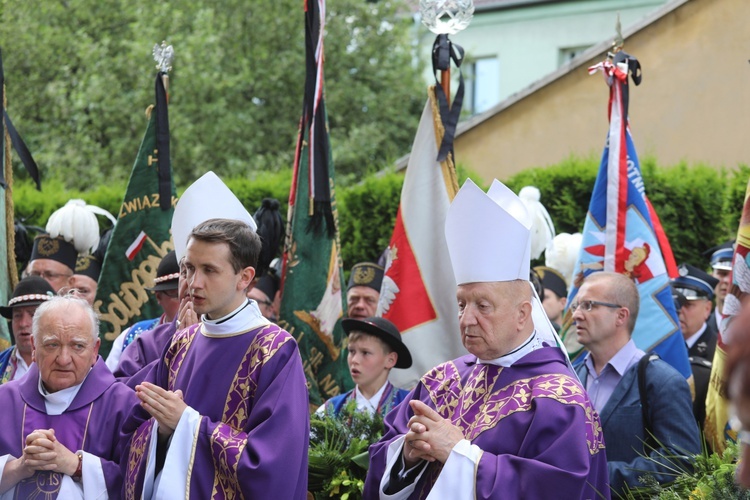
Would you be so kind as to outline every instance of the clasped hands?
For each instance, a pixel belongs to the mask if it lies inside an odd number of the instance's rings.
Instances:
[[[455,445],[464,438],[462,431],[448,420],[443,418],[434,410],[421,401],[412,399],[409,403],[415,415],[408,422],[408,431],[405,435],[403,450],[404,461],[407,469],[411,468],[421,460],[432,462],[437,461],[445,463]]]
[[[148,382],[144,382],[136,386],[136,394],[141,401],[141,405],[151,416],[155,418],[159,425],[159,434],[165,437],[171,435],[174,431],[181,417],[187,406],[183,399],[183,394],[181,390],[173,391],[169,391],[157,385]]]
[[[35,471],[50,471],[64,474],[71,476],[76,472],[79,462],[78,456],[57,440],[54,429],[38,429],[29,434],[26,439],[22,455],[19,459],[19,464],[23,472],[22,477],[31,477]]]

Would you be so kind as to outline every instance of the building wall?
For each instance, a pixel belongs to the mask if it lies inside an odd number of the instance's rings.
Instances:
[[[491,11],[476,11],[470,25],[464,31],[451,36],[451,40],[463,47],[466,52],[468,67],[472,60],[491,57],[497,57],[499,74],[492,78],[493,83],[499,81],[496,98],[492,104],[496,104],[560,67],[560,49],[574,47],[589,47],[613,36],[617,13],[621,15],[622,28],[627,28],[664,4],[667,0],[565,0],[556,2],[524,6]],[[431,71],[431,50],[435,35],[419,24],[419,46],[426,65],[425,79],[429,82],[435,81]]]
[[[750,16],[750,3],[746,0],[677,0],[661,8],[666,11],[674,4],[681,4],[660,18],[632,33],[625,30],[625,51],[637,57],[643,66],[643,83],[637,87],[630,85],[630,123],[636,148],[640,157],[652,155],[664,166],[683,161],[730,167],[750,163],[750,32],[746,24]],[[600,73],[589,77],[587,67],[604,59],[606,48],[602,43],[565,68],[537,83],[521,95],[499,104],[496,108],[462,123],[454,145],[457,161],[480,174],[486,180],[506,178],[524,169],[557,163],[570,155],[601,155],[608,128],[607,113],[608,89]]]

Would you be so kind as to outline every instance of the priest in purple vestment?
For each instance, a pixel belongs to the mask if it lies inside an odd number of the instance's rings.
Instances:
[[[446,218],[446,238],[456,280],[461,340],[470,354],[442,364],[429,371],[403,403],[385,418],[386,432],[382,440],[370,447],[370,466],[365,486],[365,498],[417,499],[560,498],[580,499],[609,498],[608,473],[600,420],[571,366],[529,280],[531,222],[523,204],[514,193],[496,180],[486,194],[468,179],[453,201]]]
[[[0,499],[10,498],[83,499],[118,498],[122,485],[122,476],[118,461],[123,452],[119,438],[122,425],[138,402],[135,392],[116,381],[98,354],[99,321],[91,306],[80,297],[53,297],[38,307],[33,320],[33,362],[24,378],[0,386],[0,404],[3,414],[0,430]]]
[[[184,259],[190,296],[195,312],[201,315],[200,323],[176,333],[162,355],[136,390],[142,406],[125,426],[124,433],[133,432],[126,464],[124,497],[149,499],[166,494],[171,498],[267,498],[306,499],[309,428],[308,396],[301,358],[294,337],[262,316],[255,302],[246,298],[245,291],[253,279],[261,243],[249,220],[199,219],[199,225],[188,227],[189,237],[173,222],[174,241],[188,241]],[[176,207],[174,221],[180,220],[184,202],[190,199],[187,191]]]

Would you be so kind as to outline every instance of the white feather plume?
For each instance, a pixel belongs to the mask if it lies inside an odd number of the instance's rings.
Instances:
[[[54,238],[60,236],[73,245],[80,254],[87,254],[95,249],[99,242],[99,225],[95,213],[107,212],[102,209],[91,205],[87,205],[85,201],[78,199],[73,199],[68,201],[66,205],[54,212],[50,217],[46,226],[46,231]],[[109,217],[113,218],[110,213]]]
[[[538,259],[555,236],[555,232],[554,225],[546,209],[540,202],[540,193],[539,189],[533,186],[526,186],[521,189],[518,196],[525,205],[532,220],[530,229],[531,233],[531,259]]]
[[[582,233],[576,233],[572,234],[566,233],[560,233],[552,239],[545,252],[545,265],[559,271],[564,277],[568,284],[573,283],[573,274],[582,243]]]

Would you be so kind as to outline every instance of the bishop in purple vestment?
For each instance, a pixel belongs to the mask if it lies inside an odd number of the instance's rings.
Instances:
[[[150,498],[165,494],[175,498],[267,498],[306,499],[309,428],[308,396],[301,359],[294,337],[262,317],[255,302],[246,298],[244,291],[252,280],[260,246],[259,238],[246,224],[235,220],[211,219],[197,226],[190,234],[184,260],[191,299],[196,312],[202,315],[200,323],[176,333],[162,356],[136,390],[145,411],[136,411],[123,430],[133,436],[125,462],[124,498]]]
[[[34,321],[34,362],[24,378],[0,386],[0,405],[3,415],[0,427],[0,498],[61,498],[70,499],[119,498],[122,482],[119,459],[123,451],[119,440],[121,426],[139,401],[131,389],[116,380],[98,354],[98,322],[92,309],[83,299],[67,296],[53,298],[38,308]]]
[[[600,419],[571,367],[545,314],[537,293],[528,281],[530,269],[530,217],[519,197],[496,180],[486,194],[469,180],[456,196],[446,216],[446,239],[457,284],[460,335],[469,355],[439,365],[423,376],[414,391],[385,419],[386,433],[381,441],[370,447],[370,465],[365,486],[365,498],[420,499],[560,498],[579,499],[609,498],[608,473]]]

